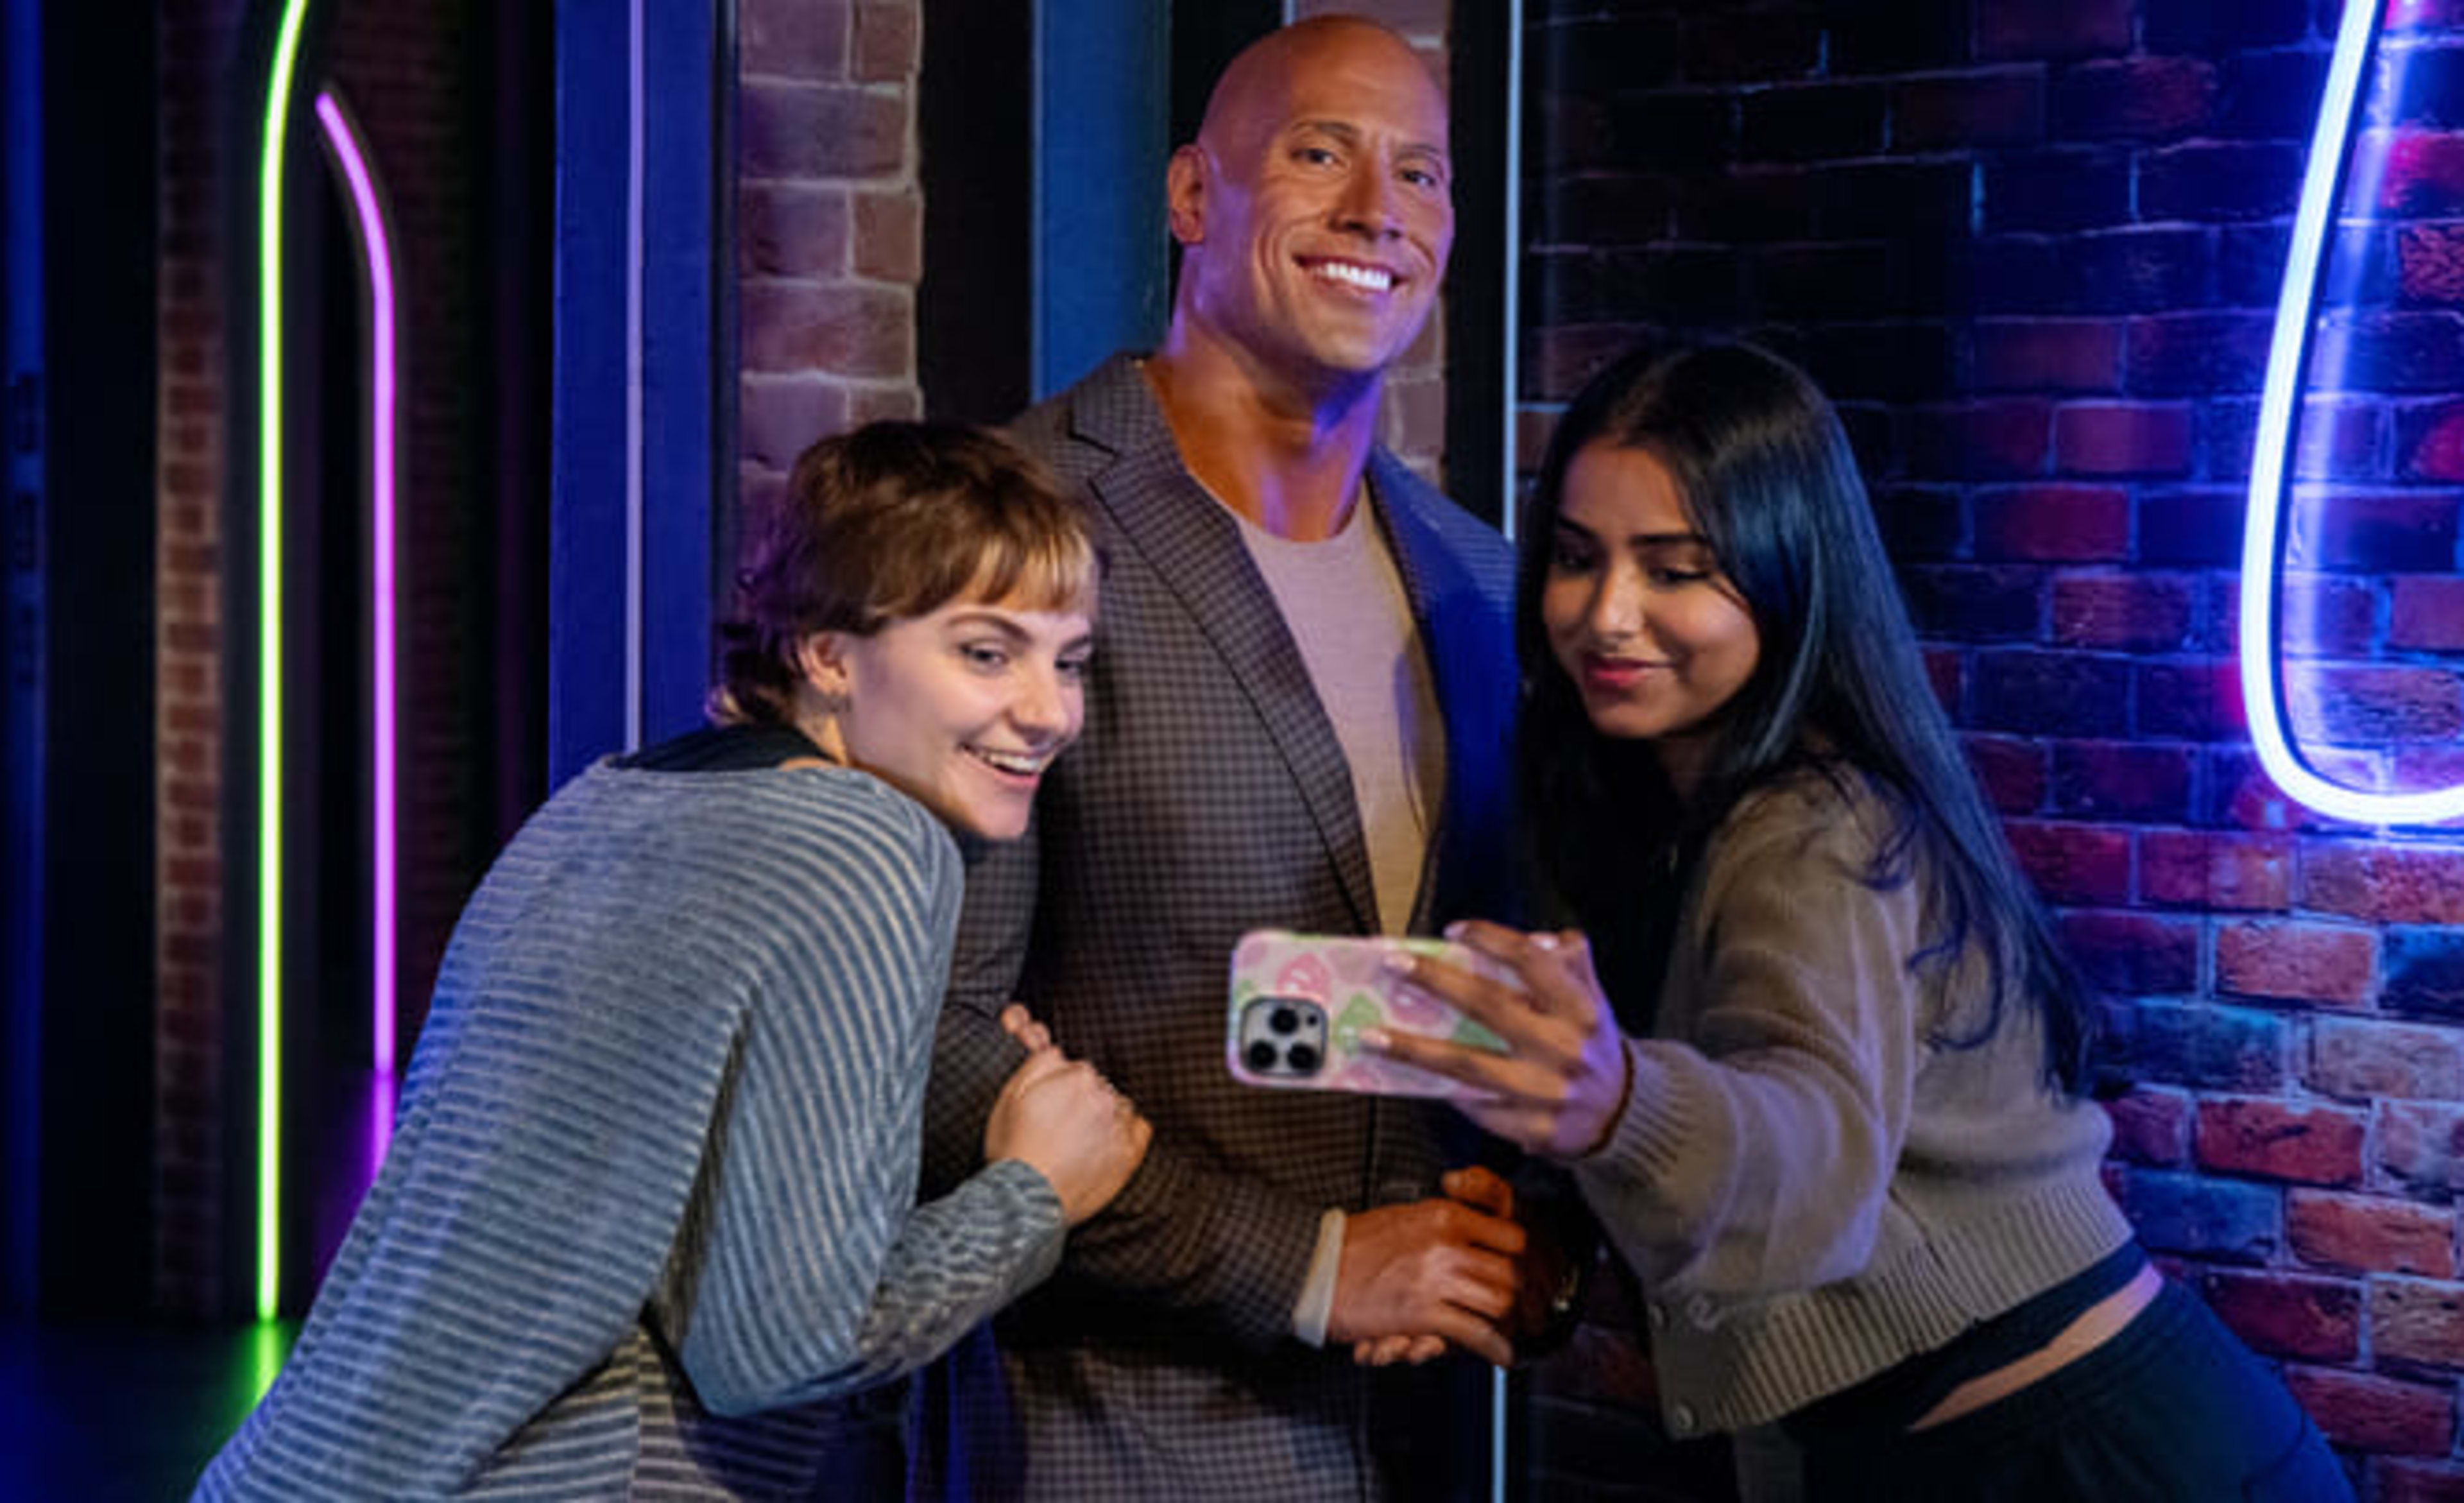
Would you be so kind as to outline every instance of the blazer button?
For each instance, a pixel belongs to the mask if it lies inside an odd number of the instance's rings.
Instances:
[[[1652,1302],[1646,1305],[1647,1323],[1654,1332],[1664,1331],[1668,1324],[1669,1317],[1665,1305],[1659,1302]]]
[[[1669,1419],[1672,1429],[1681,1436],[1693,1433],[1697,1426],[1697,1416],[1690,1406],[1680,1403],[1669,1410]]]

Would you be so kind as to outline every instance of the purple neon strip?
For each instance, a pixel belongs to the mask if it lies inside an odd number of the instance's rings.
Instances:
[[[315,107],[348,186],[366,261],[373,334],[372,369],[371,560],[373,681],[373,1068],[387,1076],[395,1069],[397,999],[398,857],[398,786],[396,564],[396,305],[390,250],[383,205],[363,152],[346,117],[330,93],[319,93]]]

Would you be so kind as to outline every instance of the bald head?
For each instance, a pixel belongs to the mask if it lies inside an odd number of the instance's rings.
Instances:
[[[1242,139],[1261,122],[1281,115],[1297,79],[1324,68],[1364,69],[1407,86],[1416,83],[1439,121],[1444,119],[1444,101],[1432,76],[1406,40],[1381,24],[1355,15],[1327,15],[1300,21],[1271,33],[1247,46],[1227,65],[1211,93],[1199,134],[1199,144],[1218,150],[1229,132]]]

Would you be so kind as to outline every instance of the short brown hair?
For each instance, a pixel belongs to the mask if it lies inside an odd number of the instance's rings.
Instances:
[[[737,583],[737,617],[723,625],[720,682],[711,694],[711,714],[721,722],[784,722],[792,714],[795,644],[816,630],[869,635],[894,621],[926,614],[962,594],[990,602],[1018,598],[1030,609],[1064,609],[1089,600],[1101,567],[1088,511],[1041,463],[998,434],[961,425],[884,421],[819,441],[800,454],[782,495],[752,522]]]

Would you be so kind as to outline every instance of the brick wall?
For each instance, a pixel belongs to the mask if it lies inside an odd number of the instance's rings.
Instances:
[[[159,401],[157,725],[158,871],[154,1298],[165,1310],[192,1315],[216,1311],[222,1298],[221,1209],[227,1170],[221,1123],[222,1079],[222,579],[224,463],[228,429],[225,196],[230,167],[219,151],[232,79],[228,69],[243,7],[237,0],[159,7],[159,129],[162,145]]]
[[[2464,838],[2452,831],[2371,832],[2308,815],[2259,777],[2246,739],[2233,657],[2243,481],[2288,227],[2338,7],[2310,0],[1898,0],[1887,6],[1559,0],[1531,7],[1524,445],[1529,461],[1580,379],[1631,341],[1671,328],[1749,333],[1803,360],[1841,403],[1938,676],[2024,862],[2111,1005],[2110,1059],[2134,1084],[2118,1102],[2111,1179],[2148,1244],[2287,1377],[2375,1498],[2464,1497],[2455,1412],[2464,1332],[2453,1199],[2464,1183]],[[2348,239],[2358,309],[2329,342],[2348,351],[2353,389],[2308,425],[2299,462],[2336,505],[2297,509],[2294,531],[2312,570],[2286,592],[2296,725],[2352,746],[2342,766],[2417,785],[2456,772],[2464,597],[2455,582],[2459,410],[2446,395],[2464,384],[2463,144],[2464,19],[2450,7],[2398,0],[2385,55],[2412,58],[2372,135],[2388,148],[2375,232]],[[1606,1358],[1559,1386],[1576,1400],[1633,1403],[1636,1385]]]
[[[915,97],[923,42],[920,0],[743,0],[738,18],[740,103],[737,186],[740,328],[740,476],[747,501],[777,488],[798,452],[817,437],[875,418],[920,416],[913,303],[922,266],[922,198],[917,169]]]

